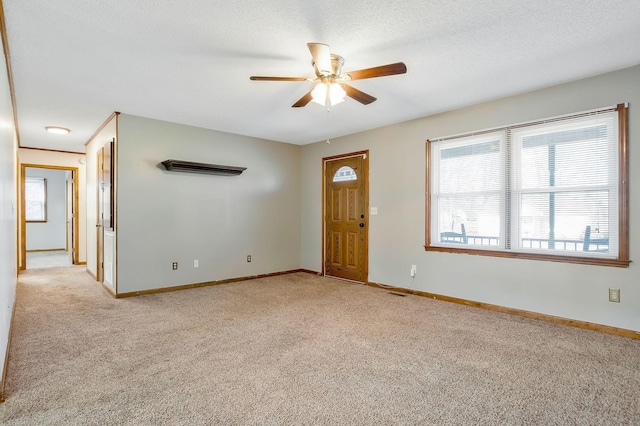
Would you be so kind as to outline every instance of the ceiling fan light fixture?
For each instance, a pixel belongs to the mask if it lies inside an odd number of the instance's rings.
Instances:
[[[345,98],[346,94],[345,90],[338,84],[334,83],[330,85],[330,92],[329,96],[330,96],[331,105],[334,105],[343,102]]]
[[[311,101],[318,104],[325,106],[333,106],[340,103],[344,101],[346,94],[345,90],[337,83],[324,83],[322,84],[317,84],[311,93],[312,98]]]

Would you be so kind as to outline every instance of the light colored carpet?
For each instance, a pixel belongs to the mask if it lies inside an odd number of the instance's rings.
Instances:
[[[35,269],[56,267],[71,266],[72,264],[69,258],[69,253],[64,250],[55,250],[57,251],[34,252],[26,252],[26,269]]]
[[[640,341],[567,327],[414,296],[398,297],[383,290],[301,273],[197,289],[117,300],[111,298],[79,267],[29,271],[20,277],[3,416],[5,425],[68,424],[94,425],[325,424],[411,424],[552,425],[556,424],[617,425],[640,424]]]

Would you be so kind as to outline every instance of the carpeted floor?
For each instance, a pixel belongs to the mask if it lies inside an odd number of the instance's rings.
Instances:
[[[2,421],[8,425],[70,425],[355,424],[607,425],[640,425],[640,341],[557,325],[414,296],[398,297],[383,290],[301,273],[176,292],[114,300],[87,275],[84,266],[30,271],[20,276],[10,357]]]
[[[58,250],[54,251],[34,252],[26,252],[26,269],[35,269],[56,267],[71,266],[72,264],[67,251],[63,250]]]

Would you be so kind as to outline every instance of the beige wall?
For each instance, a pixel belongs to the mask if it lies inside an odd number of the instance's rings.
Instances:
[[[640,222],[634,219],[640,211],[640,136],[640,66],[623,70],[395,125],[334,139],[330,145],[323,142],[304,146],[302,152],[302,267],[318,271],[322,269],[321,234],[321,158],[328,156],[368,149],[370,156],[370,206],[378,208],[378,215],[369,217],[369,280],[434,293],[590,322],[640,331],[640,267],[637,262],[640,251]],[[602,107],[629,102],[630,162],[630,253],[632,264],[627,268],[621,268],[477,256],[449,253],[425,252],[425,140]],[[621,303],[608,302],[608,287],[621,288]],[[417,265],[417,275],[412,283],[409,274],[411,264]]]
[[[87,234],[87,218],[86,213],[87,209],[86,190],[86,170],[84,162],[86,158],[85,154],[75,153],[70,153],[20,148],[18,154],[20,165],[27,164],[41,166],[54,166],[78,168],[78,193],[79,197],[78,204],[78,221],[79,233],[78,237],[79,241],[78,253],[80,263],[86,262],[87,258],[86,252]],[[20,265],[22,265],[22,259],[20,259]]]
[[[296,269],[300,266],[300,151],[298,146],[122,114],[118,117],[117,170],[117,280],[119,293],[175,286]],[[160,163],[168,159],[174,159],[217,164],[248,167],[240,176],[220,176],[166,171]],[[171,269],[172,262],[179,262],[179,270]],[[199,267],[195,269],[192,262],[199,259]],[[246,255],[252,255],[252,262],[247,264]]]

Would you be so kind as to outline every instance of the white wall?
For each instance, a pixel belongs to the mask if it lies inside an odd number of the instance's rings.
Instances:
[[[621,268],[487,257],[449,253],[425,252],[425,140],[434,138],[629,102],[630,124],[630,255],[633,262],[640,252],[640,222],[634,220],[640,210],[640,198],[637,194],[640,183],[640,147],[637,143],[640,132],[640,66],[515,96],[500,100],[335,139],[329,145],[323,142],[302,147],[302,267],[318,271],[322,269],[321,236],[321,161],[322,157],[366,149],[370,149],[370,206],[378,208],[378,215],[370,217],[369,236],[369,280],[408,288],[410,265],[417,264],[417,275],[410,287],[414,289],[568,318],[640,331],[640,265],[632,262],[629,268]],[[621,303],[608,302],[608,287],[621,288]]]
[[[26,168],[26,177],[38,177],[46,179],[46,210],[47,208],[46,222],[27,222],[26,227],[26,250],[37,250],[66,249],[66,177],[67,171],[54,169],[32,168]]]
[[[46,166],[57,166],[74,168],[78,168],[78,221],[79,233],[78,237],[79,241],[78,254],[80,263],[86,262],[86,243],[87,233],[86,212],[87,208],[86,191],[86,174],[84,161],[86,156],[80,153],[71,153],[23,148],[18,149],[19,163],[24,164]]]
[[[14,120],[5,61],[0,66],[0,378],[4,377],[4,363],[6,358],[12,313],[15,300],[17,278],[17,243],[16,239],[17,227],[17,211],[16,178],[17,172],[16,159],[17,145]],[[3,388],[0,384],[0,393]]]
[[[118,293],[175,286],[296,269],[300,267],[300,156],[301,148],[297,146],[122,114],[118,118],[117,171],[117,271]],[[168,172],[159,164],[166,159],[173,159],[248,167],[241,176],[223,176]],[[175,261],[179,262],[179,270],[173,271],[170,264]],[[246,255],[252,255],[252,263],[246,263]],[[199,268],[192,267],[195,259],[199,259]]]

